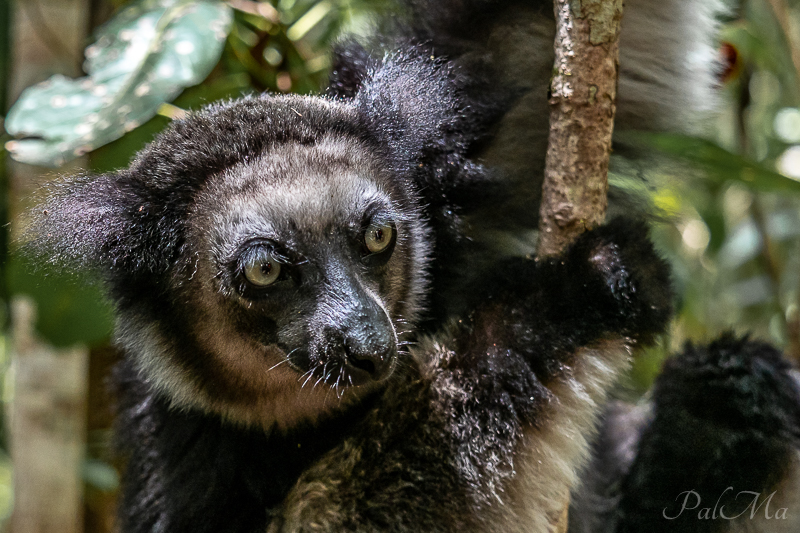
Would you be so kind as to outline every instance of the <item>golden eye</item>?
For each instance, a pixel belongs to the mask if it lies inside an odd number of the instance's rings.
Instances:
[[[278,280],[281,270],[281,266],[272,256],[267,250],[257,254],[245,264],[244,270],[244,274],[247,280],[252,284],[259,287],[264,287],[272,284]]]
[[[372,253],[378,253],[383,251],[388,247],[391,242],[393,234],[393,227],[387,224],[388,225],[369,225],[365,234],[365,243],[368,250]]]

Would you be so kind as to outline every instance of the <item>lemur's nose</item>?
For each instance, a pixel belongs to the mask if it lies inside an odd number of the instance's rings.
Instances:
[[[396,352],[393,342],[385,344],[379,348],[369,343],[363,344],[359,343],[354,347],[351,342],[345,341],[345,350],[347,366],[354,385],[362,384],[368,381],[379,381],[387,377],[392,367]]]

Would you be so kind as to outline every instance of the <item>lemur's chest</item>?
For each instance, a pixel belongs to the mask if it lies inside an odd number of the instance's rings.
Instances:
[[[575,484],[579,465],[586,459],[588,444],[585,436],[591,433],[599,403],[605,402],[605,392],[619,371],[628,364],[630,345],[628,340],[601,341],[576,353],[575,364],[548,384],[555,408],[536,424],[522,424],[512,441],[510,454],[500,457],[504,450],[491,445],[506,425],[502,420],[502,409],[492,414],[488,398],[474,407],[488,410],[488,417],[470,411],[470,382],[462,376],[435,371],[425,381],[413,382],[395,394],[387,394],[362,422],[362,433],[344,440],[300,476],[267,531],[298,532],[309,528],[321,531],[361,530],[482,532],[500,531],[516,533],[545,531],[561,513],[570,487]]]

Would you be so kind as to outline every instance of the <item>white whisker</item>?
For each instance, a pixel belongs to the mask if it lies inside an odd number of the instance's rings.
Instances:
[[[288,359],[284,359],[282,360],[268,369],[267,372],[268,372],[276,368],[285,363],[288,363]]]

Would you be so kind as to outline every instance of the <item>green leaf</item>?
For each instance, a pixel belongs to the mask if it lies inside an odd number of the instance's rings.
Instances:
[[[773,171],[756,162],[731,152],[706,139],[682,135],[644,132],[624,134],[621,139],[625,144],[640,148],[653,149],[702,169],[704,173],[703,177],[720,184],[730,181],[738,181],[753,191],[800,193],[800,182]]]
[[[153,117],[161,104],[173,100],[185,87],[200,83],[210,72],[219,60],[232,22],[232,13],[229,6],[213,0],[141,0],[128,6],[99,31],[97,42],[86,49],[85,69],[88,76],[74,80],[58,76],[25,90],[7,115],[5,128],[18,139],[7,143],[6,147],[15,159],[22,162],[46,166],[57,166],[118,138]]]
[[[170,121],[161,114],[159,114],[143,124],[120,138],[93,151],[89,157],[89,166],[94,173],[105,173],[128,165],[135,154],[145,147]],[[223,77],[219,77],[187,89],[174,101],[175,105],[182,109],[193,109],[221,99],[237,98],[249,92],[249,78],[245,75],[237,74]]]

